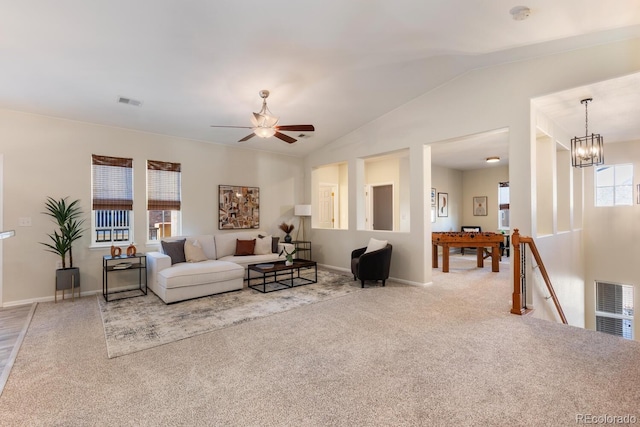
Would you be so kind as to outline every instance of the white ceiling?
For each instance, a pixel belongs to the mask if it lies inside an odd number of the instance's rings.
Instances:
[[[291,145],[275,138],[250,140],[242,146],[302,156],[352,131],[467,70],[640,35],[640,2],[636,0],[533,0],[526,3],[532,15],[524,21],[514,21],[508,11],[518,4],[513,1],[333,0],[210,1],[125,0],[0,0],[0,108],[23,111],[223,144],[240,145],[236,141],[249,133],[244,129],[218,129],[209,125],[249,125],[250,113],[260,109],[259,90],[270,89],[269,108],[285,124],[315,124],[314,135]],[[623,109],[596,91],[593,95],[593,129],[610,139],[615,131],[608,132],[605,112],[598,117],[596,102],[621,121],[639,117],[636,110],[629,110],[639,86],[637,80],[621,88],[629,97]],[[577,125],[579,130],[580,97],[589,90],[576,91],[541,101],[541,107],[570,131]],[[143,101],[141,107],[120,104],[115,101],[121,96]]]

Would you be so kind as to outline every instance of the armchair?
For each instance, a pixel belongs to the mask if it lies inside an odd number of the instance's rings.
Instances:
[[[364,280],[382,280],[382,286],[385,286],[385,280],[389,277],[390,263],[392,251],[392,245],[387,243],[384,248],[376,250],[370,252],[366,252],[367,248],[365,247],[353,250],[351,254],[351,270],[355,280],[360,280],[364,289]]]

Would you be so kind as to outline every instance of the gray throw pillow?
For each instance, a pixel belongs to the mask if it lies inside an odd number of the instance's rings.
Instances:
[[[163,250],[166,255],[170,256],[172,265],[178,263],[182,262],[186,262],[185,254],[184,249],[185,239],[174,241],[169,242],[167,241],[161,241],[161,243]]]

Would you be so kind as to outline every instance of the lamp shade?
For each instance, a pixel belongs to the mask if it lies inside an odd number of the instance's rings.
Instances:
[[[310,204],[308,205],[295,205],[294,208],[294,215],[297,216],[311,216],[312,209]]]

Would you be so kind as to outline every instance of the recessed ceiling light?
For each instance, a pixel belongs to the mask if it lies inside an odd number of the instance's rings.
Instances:
[[[524,6],[515,6],[509,11],[512,16],[514,20],[520,21],[524,20],[528,18],[531,12],[531,11],[528,7]]]
[[[496,156],[494,156],[486,158],[486,162],[489,163],[495,163],[500,161],[500,157]]]

